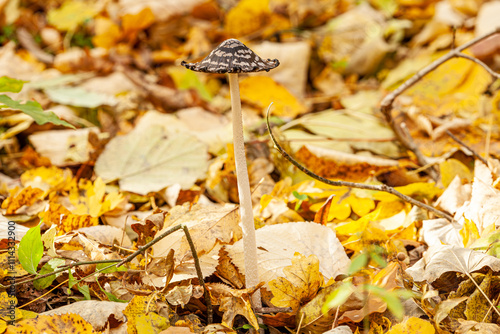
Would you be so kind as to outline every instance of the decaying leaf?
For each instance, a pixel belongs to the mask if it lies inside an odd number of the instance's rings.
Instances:
[[[281,307],[291,307],[293,311],[297,311],[300,306],[313,298],[316,294],[318,290],[323,284],[324,279],[319,271],[319,259],[314,255],[306,257],[296,252],[292,260],[292,265],[284,268],[283,271],[286,277],[280,277],[268,283],[271,290],[274,296],[271,302],[275,305]]]

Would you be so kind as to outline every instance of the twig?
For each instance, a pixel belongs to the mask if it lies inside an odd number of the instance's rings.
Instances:
[[[419,81],[425,76],[449,60],[456,57],[460,57],[471,60],[482,67],[495,78],[499,78],[500,75],[491,70],[486,64],[479,60],[462,53],[462,51],[478,43],[483,40],[500,32],[500,27],[490,32],[476,38],[468,42],[457,48],[455,48],[442,57],[436,60],[421,70],[385,97],[381,103],[381,111],[384,115],[389,125],[390,125],[399,141],[408,149],[414,153],[420,165],[423,166],[428,164],[426,158],[419,149],[417,145],[406,136],[404,134],[399,126],[392,117],[392,106],[395,99],[405,91]],[[434,172],[431,172],[431,177],[436,178],[437,172],[433,177]]]
[[[98,264],[109,263],[115,263],[121,261],[119,260],[102,260],[100,261],[84,261],[72,263],[68,265],[65,265],[61,268],[49,273],[37,276],[33,278],[18,282],[13,283],[8,285],[4,285],[0,284],[0,291],[4,291],[10,288],[11,287],[19,285],[37,280],[43,278],[47,277],[66,271],[66,270],[77,266],[86,265]]]
[[[291,163],[307,175],[319,181],[331,185],[378,191],[386,192],[396,196],[405,201],[435,214],[440,217],[444,218],[451,222],[453,221],[452,216],[444,212],[422,202],[421,202],[399,192],[393,188],[384,184],[380,185],[371,185],[367,184],[327,179],[316,174],[303,166],[287,153],[278,143],[271,129],[269,121],[269,113],[272,103],[268,108],[266,117],[266,121],[269,133],[274,144],[280,153]]]
[[[472,155],[478,159],[482,162],[487,166],[488,165],[487,161],[471,148],[469,146],[459,139],[448,130],[446,130],[446,133],[456,142],[460,145],[462,146],[472,153]]]
[[[193,242],[188,229],[184,224],[180,224],[169,229],[145,245],[141,247],[136,251],[128,256],[120,262],[114,266],[117,267],[131,261],[140,254],[142,253],[167,236],[180,229],[183,229],[191,251],[194,261],[195,267],[200,285],[204,288],[204,295],[207,307],[207,323],[211,324],[213,320],[213,308],[211,302],[210,295],[204,281],[199,260],[196,249]]]

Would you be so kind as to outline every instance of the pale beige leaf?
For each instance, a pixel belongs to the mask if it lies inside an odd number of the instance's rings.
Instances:
[[[97,330],[104,330],[106,326],[108,326],[112,321],[115,327],[117,321],[125,323],[126,319],[123,314],[123,310],[127,307],[127,303],[93,300],[86,300],[84,301],[78,301],[68,305],[64,306],[42,313],[44,315],[78,314],[79,315],[93,326]]]
[[[456,272],[464,274],[468,274],[480,270],[485,267],[488,267],[494,271],[500,271],[500,259],[483,253],[478,251],[474,251],[466,248],[448,245],[436,245],[430,247],[424,254],[423,258],[405,271],[417,282],[427,281],[428,283],[432,283],[445,273],[450,272]]]
[[[153,126],[148,129],[135,129],[127,135],[116,137],[110,141],[96,162],[95,169],[96,174],[106,182],[119,180],[120,189],[144,195],[160,190],[168,186],[179,183],[183,188],[189,188],[199,179],[204,177],[207,169],[207,154],[206,147],[193,136],[182,133],[167,136],[163,128],[159,126]]]
[[[282,269],[293,264],[291,260],[295,252],[300,253],[305,256],[316,255],[319,260],[320,271],[326,282],[329,278],[334,277],[340,274],[345,274],[350,262],[341,244],[332,229],[315,223],[307,222],[296,222],[266,226],[256,231],[257,247],[258,247],[259,279],[267,284],[270,281],[279,277],[286,277]],[[244,270],[243,251],[243,241],[241,240],[230,246],[226,246],[228,253],[234,264],[242,271]]]

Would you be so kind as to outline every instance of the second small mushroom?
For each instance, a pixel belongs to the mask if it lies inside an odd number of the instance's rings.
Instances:
[[[250,288],[255,286],[259,283],[257,257],[257,252],[250,186],[245,153],[241,105],[238,77],[238,73],[268,71],[278,66],[280,62],[276,59],[262,59],[241,42],[235,39],[228,39],[223,42],[205,58],[197,63],[187,63],[183,61],[181,65],[191,70],[212,73],[228,73],[233,118],[233,133],[234,151],[237,179],[243,235],[246,288]],[[259,290],[252,297],[253,307],[262,307]]]

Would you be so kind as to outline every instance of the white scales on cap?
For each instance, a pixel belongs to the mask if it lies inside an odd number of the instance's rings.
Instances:
[[[268,71],[278,66],[280,62],[276,59],[273,60],[269,59],[265,60],[261,58],[241,42],[235,39],[228,39],[223,42],[204,59],[197,63],[188,63],[182,60],[181,65],[189,69],[194,71],[214,73],[232,73],[251,72]]]

